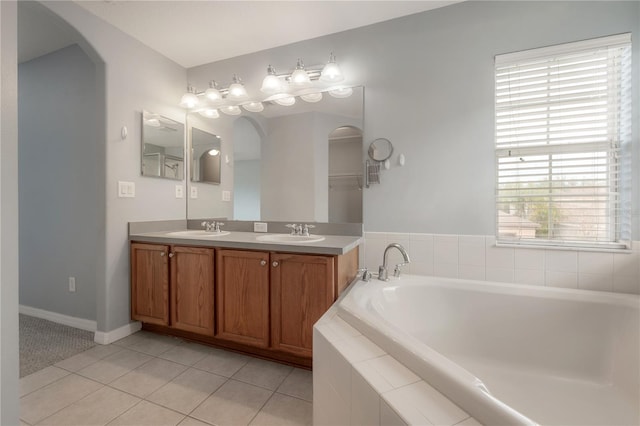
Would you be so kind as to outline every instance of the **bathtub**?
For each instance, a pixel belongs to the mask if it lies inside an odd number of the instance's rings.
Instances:
[[[385,282],[377,280],[355,282],[338,303],[338,315],[484,425],[640,425],[640,296],[416,276],[408,275]]]

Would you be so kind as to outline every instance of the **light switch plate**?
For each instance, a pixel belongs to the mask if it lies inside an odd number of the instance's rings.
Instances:
[[[175,197],[180,199],[184,197],[184,189],[182,185],[176,185],[175,188]]]
[[[190,198],[195,199],[199,198],[198,197],[198,192],[197,187],[193,186],[191,186],[190,189]]]
[[[230,191],[226,190],[223,190],[222,193],[222,201],[230,201],[231,195]]]
[[[267,223],[259,222],[254,222],[254,232],[262,232],[266,233],[267,231]]]
[[[133,182],[122,181],[118,181],[118,197],[123,198],[134,198],[135,196],[135,183]]]

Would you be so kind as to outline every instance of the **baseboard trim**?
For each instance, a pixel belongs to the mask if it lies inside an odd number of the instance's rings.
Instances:
[[[132,322],[114,330],[107,332],[96,331],[95,333],[94,340],[96,343],[104,345],[112,343],[116,341],[134,333],[140,330],[143,325],[139,322]]]
[[[24,305],[19,305],[19,313],[43,319],[80,329],[88,331],[96,332],[97,328],[97,322],[95,321],[66,315],[41,309]]]

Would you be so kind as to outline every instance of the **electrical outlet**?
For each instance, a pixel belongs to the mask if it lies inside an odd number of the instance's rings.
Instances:
[[[175,197],[180,199],[184,197],[184,190],[182,185],[176,185],[175,188]]]
[[[198,197],[198,190],[196,186],[191,186],[190,189],[190,198],[193,199],[197,199]]]
[[[75,292],[76,290],[76,282],[75,277],[69,277],[68,281],[69,291],[70,292]]]
[[[267,223],[259,222],[254,222],[254,232],[262,232],[266,233],[267,231]]]

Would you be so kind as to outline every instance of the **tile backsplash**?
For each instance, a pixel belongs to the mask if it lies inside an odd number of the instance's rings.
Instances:
[[[442,235],[438,234],[398,233],[364,232],[364,265],[374,273],[382,263],[384,248],[390,243],[399,243],[407,249],[412,262],[402,268],[403,272],[412,274],[535,285],[640,294],[640,241],[634,241],[630,253],[596,252],[590,251],[503,247],[495,247],[495,236]],[[401,263],[402,259],[398,250],[391,250],[389,254],[388,266],[391,273],[395,264]]]

